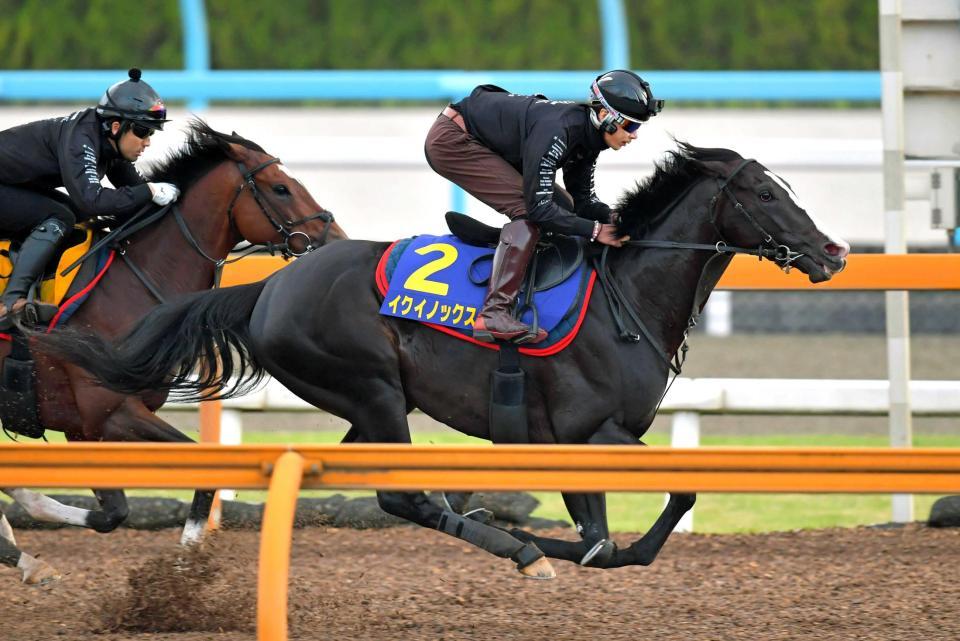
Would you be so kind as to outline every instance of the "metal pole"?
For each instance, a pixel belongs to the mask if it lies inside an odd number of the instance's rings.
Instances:
[[[298,453],[291,451],[285,453],[278,458],[273,469],[262,524],[259,557],[257,615],[257,641],[287,641],[288,617],[287,598],[292,530],[295,515],[296,503],[303,476],[304,460]]]
[[[180,0],[180,7],[183,30],[184,62],[185,71],[189,73],[204,76],[210,71],[209,43],[204,0]],[[205,110],[208,106],[208,100],[204,97],[191,97],[188,102],[188,108],[194,112]],[[202,82],[197,86],[203,86]]]
[[[626,13],[622,0],[598,0],[600,14],[603,49],[603,65],[606,70],[615,69],[630,69],[629,42]]]
[[[880,22],[884,173],[885,253],[890,254],[907,254],[905,215],[903,75],[901,50],[902,42],[901,16],[902,8],[900,0],[879,0]],[[907,448],[912,446],[912,422],[909,392],[910,368],[909,297],[908,291],[887,291],[886,296],[886,316],[888,371],[890,383],[890,398],[889,425],[891,447]],[[907,522],[913,519],[913,496],[904,494],[894,494],[892,502],[892,519],[897,522]]]

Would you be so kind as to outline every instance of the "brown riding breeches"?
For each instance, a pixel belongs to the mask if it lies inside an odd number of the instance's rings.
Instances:
[[[458,185],[477,199],[513,220],[526,215],[527,210],[523,192],[523,176],[501,157],[478,141],[447,116],[440,114],[428,133],[425,144],[425,153],[428,163],[437,173]],[[573,201],[569,194],[557,185],[553,185],[555,199],[568,209],[573,210]]]

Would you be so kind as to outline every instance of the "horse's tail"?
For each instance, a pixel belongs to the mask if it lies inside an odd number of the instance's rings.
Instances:
[[[266,281],[192,294],[177,302],[158,306],[143,318],[120,341],[109,341],[98,335],[66,329],[47,334],[35,335],[35,348],[76,364],[89,371],[109,389],[126,394],[137,394],[149,391],[165,391],[178,401],[195,401],[210,398],[229,398],[247,393],[260,383],[266,373],[253,357],[249,325],[250,317]]]

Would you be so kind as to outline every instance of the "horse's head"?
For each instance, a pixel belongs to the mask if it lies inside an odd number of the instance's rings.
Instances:
[[[262,244],[278,250],[285,256],[298,256],[317,248],[329,241],[347,238],[329,211],[319,205],[300,181],[293,177],[279,159],[266,153],[259,145],[236,134],[225,134],[214,130],[199,118],[189,122],[186,144],[149,172],[151,181],[176,183],[184,192],[185,199],[191,188],[212,180],[227,184],[226,188],[209,188],[205,191],[218,201],[209,204],[209,208],[223,210],[234,233],[253,244]]]
[[[281,252],[288,256],[300,256],[321,246],[330,240],[343,239],[347,236],[334,220],[332,213],[321,207],[301,182],[292,175],[279,159],[256,147],[228,141],[225,152],[236,164],[240,180],[228,209],[228,215],[241,236],[253,244],[279,244]]]
[[[760,248],[764,256],[772,259],[785,269],[793,266],[801,270],[814,283],[826,281],[845,267],[845,258],[849,252],[850,245],[821,226],[801,204],[787,182],[755,160],[744,159],[734,152],[723,149],[700,149],[681,144],[684,153],[693,154],[706,173],[715,177],[717,191],[711,203],[711,216],[722,240],[729,245]]]

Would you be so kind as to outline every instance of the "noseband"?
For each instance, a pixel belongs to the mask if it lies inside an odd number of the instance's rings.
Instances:
[[[241,161],[237,163],[242,179],[227,209],[228,218],[232,227],[239,232],[233,214],[234,207],[244,189],[248,187],[260,210],[284,241],[280,244],[264,243],[272,255],[277,251],[286,258],[299,257],[316,249],[325,243],[331,225],[334,221],[333,213],[327,210],[322,210],[315,214],[298,220],[291,220],[281,221],[275,210],[263,199],[254,179],[255,175],[267,167],[281,162],[279,158],[272,158],[249,170]],[[303,231],[291,231],[291,228],[304,224],[317,219],[324,221],[325,225],[322,233],[316,241]],[[304,237],[305,247],[302,251],[295,251],[291,246],[290,240],[298,236]]]

